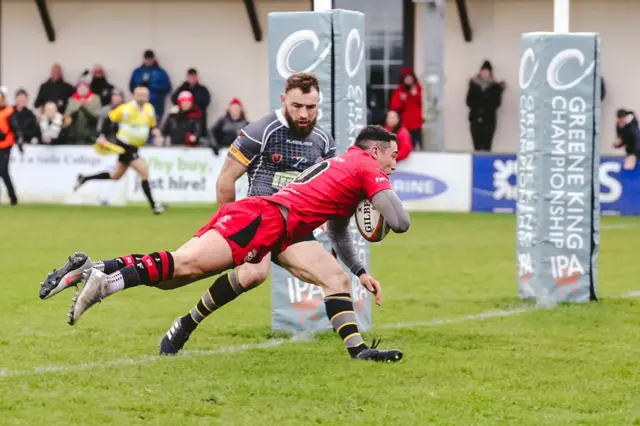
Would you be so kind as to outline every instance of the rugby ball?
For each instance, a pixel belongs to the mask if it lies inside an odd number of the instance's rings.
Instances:
[[[383,216],[376,210],[367,198],[359,203],[355,215],[357,227],[362,237],[368,241],[373,243],[382,241],[390,231],[390,228]]]

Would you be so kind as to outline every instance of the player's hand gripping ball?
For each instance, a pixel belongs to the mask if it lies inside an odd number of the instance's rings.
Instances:
[[[367,198],[359,203],[355,214],[357,227],[361,235],[368,241],[373,243],[382,241],[390,231],[390,228],[383,216],[376,210]]]

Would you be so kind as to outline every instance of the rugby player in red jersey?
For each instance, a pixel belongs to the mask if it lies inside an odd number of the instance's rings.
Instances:
[[[375,296],[376,304],[381,305],[382,287],[366,270],[357,257],[348,224],[360,201],[367,198],[384,217],[394,232],[405,232],[409,227],[409,217],[398,198],[392,190],[388,176],[395,170],[398,147],[395,136],[379,126],[368,126],[360,132],[354,145],[345,154],[318,163],[307,169],[279,192],[270,196],[255,196],[224,205],[194,237],[176,251],[154,252],[126,267],[108,275],[94,268],[87,272],[82,289],[72,305],[69,324],[74,324],[86,310],[106,297],[127,288],[143,285],[167,289],[173,289],[222,272],[245,263],[258,263],[270,252],[291,274],[304,281],[324,286],[327,315],[353,358],[393,362],[402,358],[400,350],[383,350],[366,346],[358,330],[349,291],[350,280],[335,258],[319,245],[315,252],[286,251],[292,244],[326,222],[333,247],[338,256],[360,280],[361,284]],[[233,300],[242,292],[238,285],[228,281],[226,286],[212,286],[197,305],[203,317]],[[161,354],[175,354],[183,347],[193,329],[189,329],[189,314],[176,320],[161,342],[160,349]]]

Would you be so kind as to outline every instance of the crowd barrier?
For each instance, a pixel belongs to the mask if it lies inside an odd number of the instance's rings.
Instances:
[[[401,164],[391,178],[392,185],[407,209],[414,211],[514,213],[516,197],[516,155],[479,155],[451,153],[414,153]],[[91,146],[27,146],[23,155],[14,149],[11,160],[11,172],[20,202],[95,205],[125,205],[129,202],[146,202],[137,175],[130,170],[120,181],[91,181],[74,193],[72,189],[78,174],[88,174],[111,169],[115,166],[115,156],[98,155]],[[215,203],[215,183],[226,156],[224,149],[218,157],[208,148],[167,148],[143,147],[140,152],[150,167],[150,184],[157,200],[172,203]],[[601,193],[600,197],[602,213],[606,215],[640,215],[640,170],[628,171],[623,170],[621,157],[602,157],[600,168]],[[244,176],[236,184],[238,199],[246,194],[248,183]],[[6,203],[6,192],[4,187],[0,195]]]

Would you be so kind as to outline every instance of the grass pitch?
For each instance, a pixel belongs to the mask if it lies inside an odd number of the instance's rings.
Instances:
[[[121,293],[92,308],[74,328],[65,324],[72,291],[66,291],[45,302],[38,299],[38,285],[48,271],[60,265],[72,251],[83,250],[96,259],[176,248],[210,218],[211,207],[172,207],[164,216],[152,216],[147,207],[95,208],[38,206],[0,207],[0,425],[74,424],[241,425],[375,424],[386,425],[559,425],[570,424],[617,425],[640,424],[640,305],[631,292],[639,290],[638,263],[640,220],[633,218],[604,218],[599,275],[599,303],[564,306],[551,310],[533,310],[515,298],[515,222],[513,216],[413,214],[410,233],[400,236],[391,235],[372,249],[373,273],[384,287],[383,307],[374,309],[374,330],[364,338],[383,337],[383,346],[403,348],[406,357],[400,364],[386,365],[350,361],[340,340],[332,332],[308,341],[289,341],[270,333],[269,283],[251,292],[208,318],[187,343],[187,356],[157,358],[158,342],[175,318],[190,309],[211,281],[203,281],[170,293],[142,287]]]

